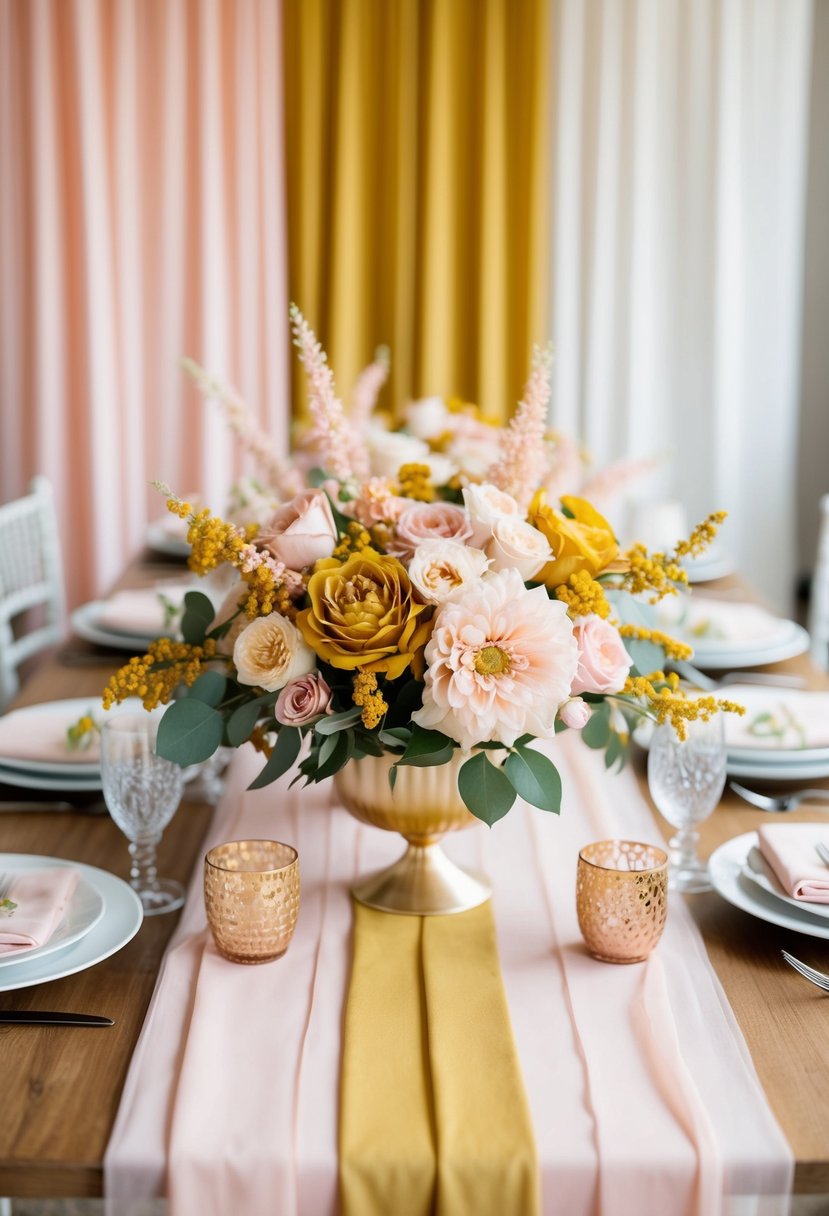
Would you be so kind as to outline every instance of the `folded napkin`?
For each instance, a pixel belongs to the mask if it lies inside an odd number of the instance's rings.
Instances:
[[[341,1209],[345,1216],[429,1216],[433,1213],[475,1212],[476,1216],[498,1216],[506,1212],[532,1216],[540,1210],[535,1143],[501,975],[490,903],[456,916],[430,917],[398,916],[355,905],[354,961],[347,1005],[341,1083],[340,1154]]]
[[[820,859],[814,847],[817,840],[827,838],[829,834],[825,825],[809,823],[763,825],[758,830],[758,843],[762,855],[771,867],[784,889],[793,899],[829,905],[829,868]]]
[[[763,642],[776,636],[784,622],[756,604],[725,601],[695,595],[691,597],[681,596],[668,596],[660,603],[657,615],[660,626],[676,632],[691,643],[728,642],[750,643]]]
[[[809,748],[829,748],[829,693],[815,691],[734,684],[727,687],[728,698],[746,707],[746,714],[742,717],[732,714],[725,715],[724,722],[726,744],[729,749],[794,750]]]
[[[63,918],[78,882],[78,873],[70,867],[62,866],[22,873],[15,879],[7,898],[17,905],[12,914],[0,916],[0,955],[34,949],[47,943]]]
[[[80,715],[76,712],[69,714],[62,712],[45,712],[35,717],[27,713],[14,711],[0,717],[0,763],[3,758],[16,760],[76,764],[96,764],[99,759],[99,747],[97,733],[88,748],[80,750],[70,750],[67,745],[67,729],[77,721]],[[90,709],[96,704],[93,697]]]
[[[151,638],[166,632],[171,633],[177,632],[176,626],[165,623],[167,615],[165,600],[179,608],[187,591],[194,589],[190,583],[171,583],[161,586],[119,591],[102,603],[97,615],[97,622],[101,627],[116,632],[141,634]]]

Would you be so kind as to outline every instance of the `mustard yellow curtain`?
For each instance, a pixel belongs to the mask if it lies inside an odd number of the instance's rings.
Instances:
[[[549,0],[284,0],[284,61],[290,292],[327,349],[340,394],[346,401],[358,373],[381,343],[391,348],[392,372],[381,403],[395,410],[408,398],[435,393],[477,402],[486,413],[502,419],[510,415],[526,379],[532,345],[548,338],[550,174]],[[294,403],[305,400],[301,374],[294,366]]]

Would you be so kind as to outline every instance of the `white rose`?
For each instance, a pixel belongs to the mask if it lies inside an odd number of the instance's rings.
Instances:
[[[269,692],[280,690],[289,682],[311,672],[316,666],[316,656],[304,641],[294,624],[276,611],[267,616],[254,619],[237,637],[233,650],[233,659],[239,683],[259,687]]]
[[[428,445],[421,439],[399,432],[391,432],[376,426],[371,426],[366,433],[366,443],[370,454],[371,472],[374,476],[395,478],[402,465],[412,463],[427,463],[430,452]]]
[[[421,462],[428,466],[432,483],[437,486],[443,486],[448,483],[458,470],[454,461],[442,454],[430,452]]]
[[[500,458],[499,432],[494,428],[479,427],[479,433],[461,434],[448,445],[445,452],[463,472],[473,477],[484,477],[487,471]],[[492,433],[487,435],[486,430]]]
[[[409,579],[420,594],[428,603],[439,604],[455,591],[481,578],[489,564],[487,557],[481,550],[469,547],[460,542],[447,539],[435,539],[422,542],[415,551],[408,567]]]
[[[406,405],[405,416],[406,427],[409,433],[418,439],[425,440],[440,437],[449,427],[449,412],[442,398],[435,395],[410,402]]]
[[[485,552],[491,560],[491,570],[496,571],[511,567],[516,568],[525,581],[531,580],[553,556],[549,543],[540,531],[525,521],[517,518],[500,518],[493,524],[492,535],[486,546]]]
[[[498,519],[523,519],[523,514],[515,498],[509,494],[488,483],[469,485],[463,489],[464,504],[471,521],[473,532],[470,543],[478,548],[484,548],[492,534],[493,526]]]

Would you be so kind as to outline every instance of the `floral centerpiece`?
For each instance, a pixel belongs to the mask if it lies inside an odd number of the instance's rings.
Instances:
[[[184,765],[204,761],[219,748],[251,742],[264,758],[254,788],[278,779],[299,761],[297,779],[318,783],[364,757],[388,756],[391,787],[402,769],[459,763],[457,788],[469,812],[490,825],[507,813],[517,796],[547,811],[558,812],[562,786],[552,758],[532,746],[564,729],[578,730],[587,746],[604,749],[607,766],[622,764],[636,713],[676,723],[734,706],[710,697],[686,698],[668,661],[690,657],[689,648],[650,627],[644,601],[675,593],[687,580],[680,561],[703,550],[723,517],[714,513],[670,554],[649,554],[639,545],[621,554],[610,523],[587,500],[570,495],[553,502],[544,488],[550,468],[545,436],[550,389],[551,354],[537,350],[522,400],[484,470],[465,466],[462,433],[447,444],[422,441],[412,460],[411,432],[387,433],[387,473],[372,474],[367,399],[382,381],[382,365],[361,397],[362,414],[348,414],[338,398],[325,354],[298,309],[291,310],[295,342],[307,373],[312,426],[304,444],[305,483],[263,523],[240,526],[189,506],[166,488],[169,510],[188,522],[191,568],[202,575],[225,564],[237,578],[218,612],[202,593],[187,593],[179,638],[160,638],[115,674],[104,693],[105,706],[137,694],[148,709],[169,702],[157,736],[160,753]]]

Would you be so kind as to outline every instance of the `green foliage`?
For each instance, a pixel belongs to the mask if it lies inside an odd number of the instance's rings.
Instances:
[[[189,591],[184,595],[184,611],[181,622],[181,631],[184,641],[192,645],[202,645],[204,641],[207,631],[215,616],[213,605],[209,598],[201,592]]]
[[[485,752],[478,752],[461,766],[458,777],[458,788],[462,799],[471,813],[490,826],[507,814],[514,802],[516,794],[514,787],[503,771],[492,763]]]
[[[301,733],[297,728],[282,726],[279,731],[274,749],[263,769],[249,786],[249,790],[255,790],[271,783],[280,777],[290,769],[296,759],[300,749],[301,739]]]
[[[413,723],[410,739],[403,755],[398,762],[398,764],[425,767],[440,765],[451,759],[454,748],[453,742],[440,732],[425,729]]]
[[[216,709],[197,698],[188,696],[169,705],[160,722],[156,743],[157,754],[184,767],[206,761],[222,743],[224,720],[222,714]]]
[[[507,759],[504,766],[504,773],[514,790],[523,800],[540,809],[559,814],[562,792],[561,778],[554,764],[544,755],[528,747],[516,746]]]

